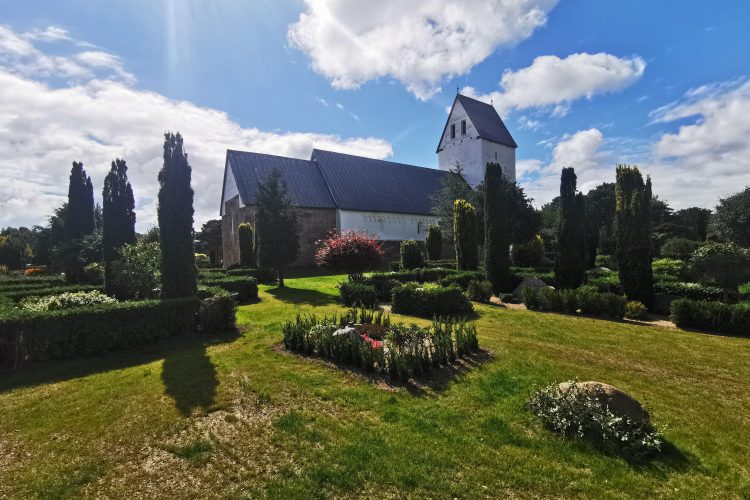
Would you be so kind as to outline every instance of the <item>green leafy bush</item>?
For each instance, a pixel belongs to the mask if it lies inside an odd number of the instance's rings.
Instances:
[[[102,286],[84,285],[66,285],[64,286],[57,286],[46,288],[36,288],[20,289],[12,291],[6,291],[0,292],[8,299],[14,302],[18,302],[30,297],[45,297],[51,295],[56,295],[64,293],[75,292],[102,291]]]
[[[456,263],[455,259],[443,259],[439,260],[426,260],[424,263],[424,267],[429,268],[439,268],[452,269],[456,269]]]
[[[625,313],[625,317],[630,319],[641,320],[646,319],[648,310],[645,305],[640,302],[636,301],[628,301],[626,305]]]
[[[406,270],[421,268],[424,263],[424,258],[417,242],[413,240],[406,240],[401,242],[400,247],[401,269]]]
[[[703,285],[699,283],[681,282],[662,279],[654,282],[654,289],[656,293],[672,295],[693,300],[699,300],[720,301],[723,297],[723,292],[721,288],[713,286]]]
[[[160,291],[160,269],[161,251],[159,243],[142,243],[128,244],[119,249],[119,258],[112,263],[112,289],[117,297],[123,299],[147,299],[158,298]]]
[[[595,260],[595,267],[604,267],[612,270],[616,270],[617,268],[615,260],[612,255],[596,255]]]
[[[667,239],[661,247],[661,255],[666,258],[670,259],[685,260],[689,259],[691,255],[702,243],[695,241],[680,237]]]
[[[594,287],[584,286],[575,290],[559,291],[552,288],[544,288],[527,287],[522,290],[522,300],[528,309],[533,310],[552,312],[563,312],[574,313],[579,310],[581,314],[598,316],[605,315],[614,319],[621,319],[625,316],[626,300],[624,296],[611,293],[598,293]]]
[[[113,298],[108,296],[97,290],[90,291],[68,292],[56,295],[52,295],[41,297],[30,297],[23,299],[20,303],[20,308],[25,310],[34,311],[48,311],[96,305],[99,304],[109,304],[117,301]]]
[[[750,304],[744,303],[731,305],[719,302],[695,301],[684,299],[679,299],[671,302],[671,319],[678,327],[702,329],[750,337]]]
[[[193,331],[199,301],[193,297],[163,301],[151,300],[132,302],[120,302],[51,311],[30,311],[18,309],[0,311],[0,352],[12,353],[12,359],[4,360],[16,365],[23,362],[94,354],[109,350],[126,348]]]
[[[196,266],[199,270],[200,269],[210,268],[210,261],[209,257],[205,254],[201,253],[195,253],[194,257]]]
[[[474,324],[461,321],[435,319],[430,328],[421,328],[415,325],[391,325],[389,317],[380,312],[353,309],[340,317],[335,316],[319,320],[313,315],[303,317],[299,315],[292,321],[286,322],[283,327],[284,344],[287,349],[332,360],[339,363],[354,365],[368,371],[380,372],[395,379],[404,380],[425,374],[433,369],[448,365],[457,359],[479,349]],[[369,326],[365,329],[345,326],[358,322]],[[379,330],[381,335],[371,337],[368,333]]]
[[[241,302],[254,301],[258,301],[258,280],[252,277],[246,276],[227,276],[220,278],[208,278],[200,277],[197,284],[213,287],[219,287],[237,295],[237,299]]]
[[[661,259],[657,259],[652,262],[652,269],[654,274],[655,280],[658,280],[660,276],[671,277],[677,280],[681,280],[685,278],[687,274],[687,266],[685,262],[681,260],[668,258],[663,258]]]
[[[605,398],[592,395],[580,389],[572,380],[568,389],[561,389],[559,384],[554,383],[532,394],[528,404],[532,413],[541,419],[548,428],[566,437],[576,437],[585,439],[608,451],[623,455],[628,459],[640,461],[652,458],[661,452],[663,441],[661,433],[654,428],[649,417],[638,419],[616,416],[604,402]]]
[[[359,306],[371,308],[376,305],[378,298],[378,293],[373,285],[355,282],[344,282],[339,285],[339,290],[340,302],[346,306]]]
[[[210,287],[203,285],[198,285],[197,293],[200,301],[196,317],[196,325],[199,331],[204,332],[226,332],[234,329],[236,321],[236,311],[237,305],[236,294],[227,291],[219,287]]]
[[[463,290],[467,290],[470,282],[473,281],[484,281],[485,277],[484,273],[477,271],[453,271],[437,282],[443,287],[456,286]]]
[[[479,281],[475,280],[471,280],[468,285],[467,290],[467,294],[472,301],[489,302],[492,295],[492,286],[490,282],[485,280]]]
[[[472,304],[460,288],[455,286],[445,287],[432,283],[421,284],[413,283],[409,283],[396,287],[393,291],[392,311],[396,313],[409,314],[428,317],[436,316],[465,315],[473,311]]]
[[[26,285],[43,285],[47,287],[67,284],[63,275],[44,275],[28,276],[21,274],[4,274],[0,273],[0,286],[6,286],[17,285],[21,286]]]

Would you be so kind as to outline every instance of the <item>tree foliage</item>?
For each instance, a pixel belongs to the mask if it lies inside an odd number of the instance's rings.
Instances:
[[[315,262],[319,267],[347,273],[350,282],[362,282],[363,273],[376,269],[382,260],[383,252],[380,244],[373,237],[362,231],[347,231],[340,234],[334,231],[330,233],[326,239],[319,241],[315,256]]]
[[[650,225],[651,201],[651,182],[649,178],[644,184],[641,173],[637,167],[621,165],[617,167],[616,180],[616,236],[617,242],[616,255],[622,289],[630,300],[638,300],[651,309],[654,303]]]
[[[196,235],[196,239],[202,247],[202,250],[208,255],[211,266],[215,267],[219,266],[223,258],[223,246],[222,221],[218,219],[213,219],[206,222],[201,226],[201,230]]]
[[[161,262],[160,266],[162,299],[196,296],[196,269],[194,259],[193,236],[193,191],[191,187],[191,168],[183,148],[183,139],[180,134],[166,133],[164,145],[164,163],[158,177],[160,188],[158,196],[158,223],[160,231]]]
[[[3,231],[7,233],[0,236],[0,264],[10,270],[22,269],[24,265],[30,261],[32,256],[32,249],[28,242],[17,232],[9,232]]]
[[[510,245],[509,228],[509,218],[510,196],[513,191],[513,185],[505,179],[500,165],[496,163],[487,163],[486,167],[483,187],[484,199],[483,206],[484,210],[485,254],[485,268],[487,279],[492,285],[493,292],[497,295],[505,291],[509,291],[511,286],[510,277],[509,249]]]
[[[117,159],[112,162],[110,171],[104,180],[102,219],[102,241],[104,264],[104,276],[105,292],[120,296],[115,286],[112,263],[118,258],[118,250],[125,245],[136,243],[134,200],[132,188],[127,176],[127,166],[125,160]]]
[[[239,250],[240,256],[240,265],[243,267],[255,267],[256,265],[255,245],[253,227],[248,223],[241,223],[238,227]]]
[[[615,250],[614,229],[615,207],[615,183],[603,183],[588,192],[585,197],[586,256],[587,267],[594,267],[597,254],[611,255]]]
[[[127,244],[117,249],[118,258],[113,263],[113,282],[112,286],[118,291],[118,296],[124,299],[144,299],[155,298],[159,296],[161,255],[159,242],[140,242],[133,244]]]
[[[443,238],[441,229],[439,225],[430,225],[428,229],[428,233],[426,237],[426,247],[428,259],[433,260],[438,260],[441,258]]]
[[[86,235],[92,233],[95,228],[93,186],[90,177],[87,176],[82,163],[77,162],[73,162],[69,180],[67,211],[65,219],[65,232],[67,240],[80,240]]]
[[[580,192],[576,192],[577,177],[573,168],[562,168],[560,194],[560,212],[557,239],[558,243],[555,264],[555,276],[561,288],[566,289],[578,288],[583,283],[586,267],[585,224],[584,218],[585,214],[585,204],[584,197]]]
[[[461,199],[471,202],[475,199],[475,194],[471,187],[466,181],[463,176],[463,169],[457,161],[454,169],[449,170],[443,177],[440,189],[432,196],[432,213],[439,217],[439,224],[444,238],[449,241],[453,239],[453,230],[454,204],[456,200]]]
[[[286,184],[281,177],[281,172],[275,168],[267,178],[259,182],[256,197],[256,219],[257,243],[256,252],[259,266],[274,269],[278,275],[279,288],[284,288],[283,270],[298,258],[301,248],[299,234],[300,230],[296,212],[293,207]]]
[[[719,286],[724,292],[726,302],[732,299],[740,285],[750,280],[750,250],[731,243],[709,243],[701,247],[694,252],[690,260],[691,271],[702,283]]]
[[[478,266],[478,232],[476,211],[473,205],[464,199],[459,199],[454,202],[454,224],[453,231],[457,265],[458,270],[475,270]]]
[[[706,240],[712,212],[711,210],[697,207],[690,207],[688,208],[679,210],[674,212],[673,216],[677,225],[686,228],[686,237],[693,240],[701,242]]]
[[[424,258],[418,243],[414,240],[406,240],[401,242],[400,247],[400,254],[401,270],[409,270],[423,267],[424,263]]]
[[[744,247],[750,247],[750,185],[742,191],[721,199],[716,207],[716,211],[714,225],[714,232],[721,240],[726,241],[733,242]]]

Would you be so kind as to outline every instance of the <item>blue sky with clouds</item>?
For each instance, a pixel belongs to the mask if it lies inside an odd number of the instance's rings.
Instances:
[[[306,157],[314,146],[436,167],[435,147],[456,89],[494,103],[520,146],[517,153],[519,180],[540,205],[556,194],[561,166],[575,166],[583,190],[613,179],[617,162],[635,162],[653,176],[655,192],[676,207],[714,205],[717,198],[750,185],[750,29],[750,4],[744,1],[654,1],[486,0],[406,2],[397,0],[215,1],[30,1],[0,3],[0,174],[12,181],[0,187],[0,225],[39,223],[64,196],[67,170],[74,159],[83,161],[99,187],[113,157],[125,156],[136,192],[140,230],[153,221],[162,131],[182,130],[193,166],[197,222],[217,216],[224,149],[232,148]]]

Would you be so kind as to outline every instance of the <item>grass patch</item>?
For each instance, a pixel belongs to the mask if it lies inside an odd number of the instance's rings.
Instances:
[[[174,445],[165,447],[165,449],[174,455],[185,460],[198,464],[206,462],[208,458],[207,456],[214,448],[211,442],[205,439],[199,438],[180,446]]]

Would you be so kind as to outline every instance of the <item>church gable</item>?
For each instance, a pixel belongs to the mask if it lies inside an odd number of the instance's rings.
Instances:
[[[437,148],[438,153],[449,145],[478,138],[478,133],[473,121],[459,99],[455,99],[450,111]]]

